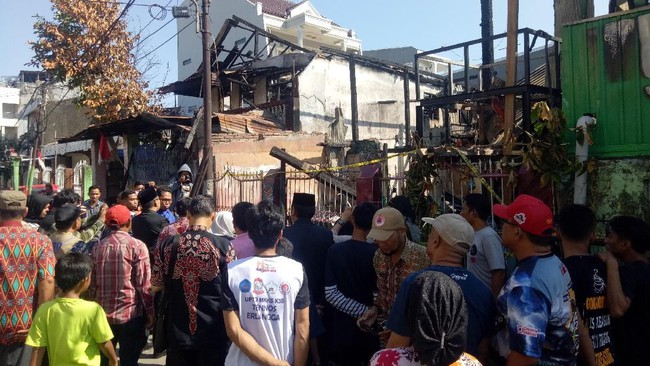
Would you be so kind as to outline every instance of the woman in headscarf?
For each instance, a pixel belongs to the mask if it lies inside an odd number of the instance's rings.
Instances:
[[[215,214],[215,219],[210,229],[210,232],[218,236],[224,237],[229,240],[233,239],[235,235],[234,230],[232,213],[227,211],[220,211]]]
[[[43,194],[37,193],[33,193],[28,196],[27,203],[28,212],[23,222],[27,224],[32,228],[38,230],[42,225],[43,218],[45,217],[49,210],[49,207],[53,197]]]
[[[426,271],[419,275],[409,288],[407,307],[407,319],[412,347],[385,349],[378,352],[373,356],[370,362],[371,366],[466,366],[481,366],[480,362],[470,355],[464,352],[467,338],[468,315],[465,302],[461,288],[449,277],[443,273],[432,271]]]

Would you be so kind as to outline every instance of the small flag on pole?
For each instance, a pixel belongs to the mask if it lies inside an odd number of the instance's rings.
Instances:
[[[107,162],[111,160],[112,153],[111,152],[111,148],[106,138],[103,134],[100,133],[99,150],[98,163],[101,164],[104,162]]]
[[[43,160],[42,155],[40,150],[38,150],[37,153],[37,163],[39,168],[41,172],[44,172],[46,167]]]

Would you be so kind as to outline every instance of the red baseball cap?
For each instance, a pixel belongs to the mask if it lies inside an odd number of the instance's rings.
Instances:
[[[553,216],[550,208],[539,199],[529,195],[521,194],[509,205],[496,204],[493,208],[494,215],[502,219],[506,220],[510,223],[519,227],[530,234],[541,236],[551,236],[553,229]]]
[[[109,208],[106,214],[106,225],[112,228],[119,228],[125,225],[131,218],[131,213],[129,209],[123,205],[119,204],[113,206]]]

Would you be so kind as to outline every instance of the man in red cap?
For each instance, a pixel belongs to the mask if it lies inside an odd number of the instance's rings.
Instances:
[[[503,245],[511,250],[518,260],[518,265],[502,289],[497,299],[497,309],[506,322],[497,336],[501,355],[507,358],[507,365],[568,365],[575,364],[578,350],[578,321],[571,279],[567,269],[559,259],[551,253],[550,238],[553,231],[553,218],[550,208],[538,199],[527,195],[519,195],[511,205],[494,205],[494,214],[502,220],[502,237]]]
[[[96,287],[96,300],[104,309],[114,335],[113,344],[119,344],[120,364],[124,366],[137,366],[139,357],[146,343],[146,328],[153,324],[153,317],[154,311],[150,280],[151,276],[149,254],[147,247],[143,242],[130,236],[129,231],[131,227],[131,212],[125,205],[115,205],[106,212],[106,225],[112,232],[93,248],[94,272],[94,283]]]

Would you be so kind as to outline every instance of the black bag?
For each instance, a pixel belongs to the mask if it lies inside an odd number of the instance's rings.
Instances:
[[[164,289],[159,299],[157,306],[155,320],[153,328],[153,350],[154,354],[164,352],[168,346],[167,323],[169,300],[169,293],[172,287],[172,273],[175,265],[178,249],[179,235],[176,235],[170,245],[172,245],[169,265],[167,273],[165,274]],[[163,256],[163,263],[164,261],[164,250],[161,250],[159,254]]]

